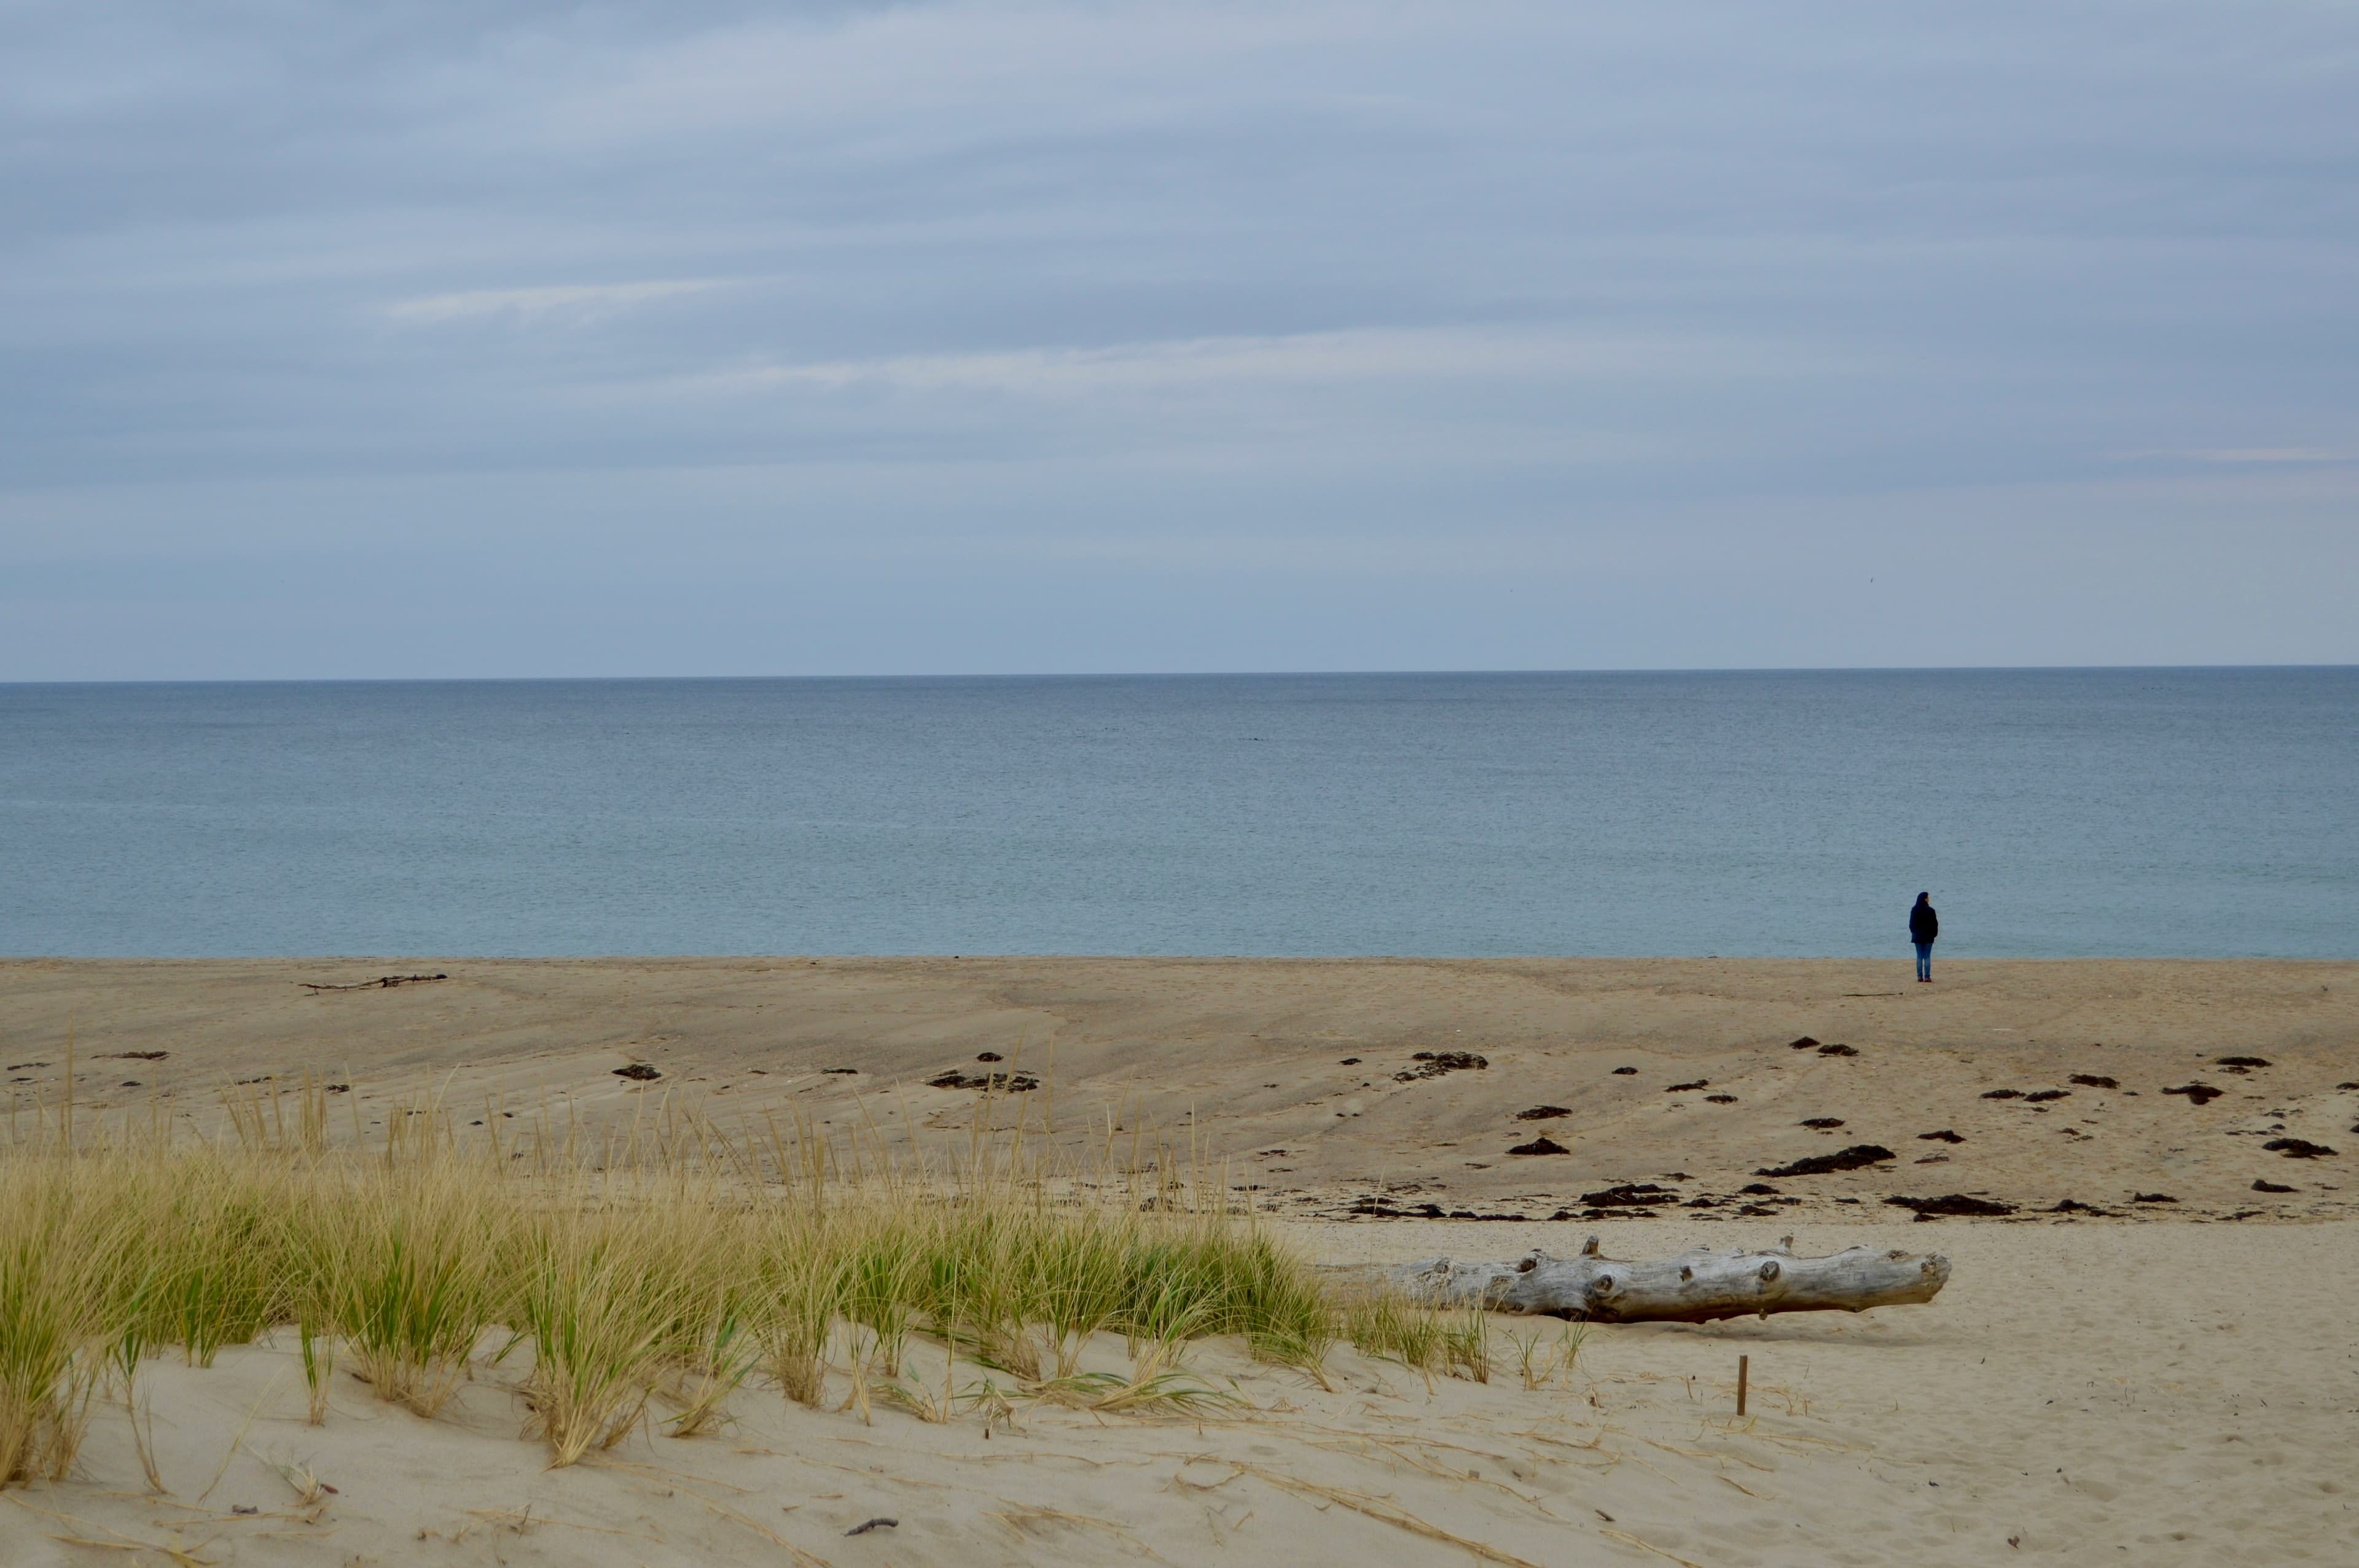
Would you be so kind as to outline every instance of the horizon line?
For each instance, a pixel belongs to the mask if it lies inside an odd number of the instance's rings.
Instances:
[[[951,671],[890,673],[384,676],[277,676],[0,679],[0,688],[113,687],[625,684],[714,684],[771,682],[975,682],[1263,679],[1411,678],[1446,676],[1914,675],[2288,672],[2359,671],[2359,662],[2253,662],[2219,664],[1632,666],[1287,669]]]

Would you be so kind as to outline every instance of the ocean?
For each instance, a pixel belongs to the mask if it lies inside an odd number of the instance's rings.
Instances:
[[[2359,668],[2306,668],[0,686],[0,953],[15,956],[871,954],[1905,956],[1907,908],[1923,888],[1941,913],[1940,957],[2351,957],[2359,952]]]

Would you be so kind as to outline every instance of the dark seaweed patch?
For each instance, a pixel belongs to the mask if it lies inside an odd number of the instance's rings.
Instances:
[[[2221,1097],[2225,1091],[2201,1082],[2192,1082],[2183,1086],[2167,1088],[2161,1092],[2167,1095],[2186,1096],[2191,1104],[2199,1107]]]
[[[1943,1217],[1999,1217],[2017,1213],[2017,1206],[2001,1202],[1958,1194],[1953,1194],[1933,1198],[1917,1198],[1895,1195],[1884,1199],[1886,1205],[1911,1209],[1922,1220]]]
[[[946,1089],[1013,1093],[1029,1092],[1039,1087],[1039,1081],[1034,1075],[1019,1073],[963,1074],[954,1069],[940,1074],[927,1081],[929,1087]]]
[[[1640,1207],[1677,1202],[1680,1196],[1677,1192],[1654,1184],[1625,1184],[1581,1195],[1582,1203],[1593,1207]]]
[[[1965,1139],[1952,1130],[1944,1129],[1918,1135],[1919,1141],[1930,1141],[1953,1144],[1962,1143]]]
[[[2294,1159],[2310,1159],[2336,1156],[2336,1151],[2332,1148],[2299,1138],[2282,1137],[2271,1140],[2263,1145],[2265,1151],[2281,1153],[2285,1157]]]
[[[2072,1074],[2068,1081],[2080,1086],[2109,1089],[2119,1088],[2118,1081],[2111,1076],[2089,1074]]]
[[[1453,1071],[1487,1069],[1487,1058],[1473,1053],[1457,1051],[1437,1052],[1419,1052],[1413,1054],[1412,1061],[1420,1065],[1392,1075],[1397,1082],[1408,1082],[1435,1077]]]
[[[1511,1147],[1507,1152],[1510,1155],[1529,1156],[1563,1154],[1569,1152],[1568,1149],[1543,1134],[1526,1143]]]
[[[1832,1154],[1805,1158],[1779,1167],[1757,1169],[1754,1174],[1775,1177],[1788,1177],[1839,1173],[1863,1168],[1897,1159],[1893,1152],[1876,1144],[1863,1144],[1850,1147]]]

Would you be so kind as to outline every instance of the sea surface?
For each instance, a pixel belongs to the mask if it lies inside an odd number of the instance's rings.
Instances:
[[[1943,920],[1939,957],[2266,956],[2347,958],[2359,952],[2359,668],[0,686],[0,954],[103,956],[1059,953],[1221,955],[1906,955],[1906,909],[1929,889]]]

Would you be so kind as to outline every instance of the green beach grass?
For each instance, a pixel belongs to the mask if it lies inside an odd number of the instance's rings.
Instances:
[[[723,1422],[727,1400],[751,1388],[816,1407],[832,1397],[868,1419],[879,1401],[937,1422],[1043,1400],[1107,1411],[1196,1411],[1234,1399],[1185,1370],[1188,1343],[1221,1335],[1324,1383],[1323,1360],[1339,1337],[1418,1369],[1488,1379],[1490,1342],[1480,1317],[1438,1316],[1393,1299],[1339,1296],[1266,1225],[1232,1204],[1221,1172],[1193,1169],[1172,1150],[1082,1173],[1052,1168],[1019,1124],[1006,1139],[977,1133],[942,1171],[897,1169],[872,1140],[769,1125],[729,1132],[669,1103],[594,1145],[536,1121],[514,1136],[472,1132],[427,1098],[397,1108],[379,1140],[333,1140],[325,1085],[231,1092],[217,1139],[167,1134],[158,1116],[75,1132],[69,1109],[0,1151],[0,1479],[61,1478],[71,1469],[93,1399],[136,1400],[144,1359],[174,1353],[196,1366],[275,1329],[299,1335],[312,1421],[325,1419],[329,1379],[348,1373],[385,1400],[431,1418],[472,1379],[511,1386],[556,1466],[613,1445],[640,1425],[689,1437]],[[974,1375],[921,1390],[905,1379],[904,1351],[920,1335]],[[1083,1369],[1082,1348],[1099,1334],[1126,1341],[1129,1372]]]

